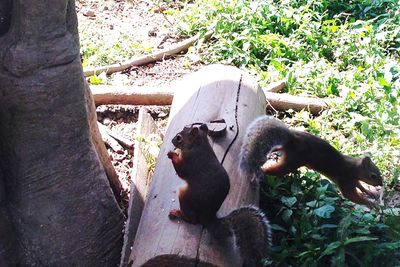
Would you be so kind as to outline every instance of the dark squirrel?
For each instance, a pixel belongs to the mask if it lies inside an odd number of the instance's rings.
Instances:
[[[169,151],[167,156],[171,159],[177,175],[187,183],[186,186],[180,188],[179,193],[179,197],[180,209],[171,210],[169,214],[170,219],[180,219],[193,224],[201,224],[217,239],[225,238],[234,235],[242,257],[246,266],[254,265],[261,259],[266,257],[270,242],[270,229],[268,221],[264,214],[259,208],[252,206],[243,207],[233,211],[228,215],[222,218],[218,218],[216,214],[228,194],[230,187],[229,177],[226,171],[220,163],[211,146],[207,136],[208,130],[207,125],[203,124],[199,127],[186,127],[173,138],[172,143],[176,148],[175,152]]]
[[[372,186],[382,185],[383,181],[379,170],[368,156],[362,157],[351,157],[342,154],[338,151],[326,141],[314,135],[304,132],[289,129],[283,122],[268,116],[261,116],[254,121],[248,126],[240,154],[240,169],[248,176],[253,177],[260,177],[264,174],[278,176],[283,176],[298,169],[301,165],[317,171],[327,177],[338,186],[343,196],[356,203],[366,205],[372,207],[374,204],[357,191],[357,188],[363,192],[373,196],[373,194],[361,185],[360,180]]]

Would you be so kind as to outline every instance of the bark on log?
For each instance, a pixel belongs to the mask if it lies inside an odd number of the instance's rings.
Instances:
[[[132,176],[128,213],[128,217],[125,228],[124,243],[122,251],[121,266],[127,266],[133,243],[142,214],[142,212],[149,187],[152,178],[148,168],[149,163],[145,155],[144,145],[141,141],[135,140],[134,151]],[[157,132],[157,127],[147,108],[143,107],[139,110],[137,133],[136,131],[136,136],[148,136]]]
[[[250,186],[250,178],[240,176],[237,163],[240,146],[247,126],[256,117],[265,113],[265,97],[255,81],[241,71],[233,67],[217,65],[208,67],[188,77],[177,86],[178,90],[173,103],[168,128],[161,149],[150,189],[140,222],[130,258],[132,266],[242,266],[238,254],[229,243],[222,247],[199,225],[193,225],[183,222],[169,221],[168,214],[170,210],[179,206],[177,199],[177,189],[184,183],[176,174],[170,161],[165,154],[173,148],[171,140],[175,134],[188,124],[201,121],[205,122],[221,118],[225,119],[228,127],[227,134],[222,138],[211,140],[215,152],[221,161],[228,149],[223,165],[230,175],[231,183],[230,193],[219,211],[220,217],[243,205],[258,203],[258,186]]]

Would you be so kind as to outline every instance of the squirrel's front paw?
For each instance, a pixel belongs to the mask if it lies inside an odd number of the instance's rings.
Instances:
[[[178,155],[173,151],[169,151],[167,154],[168,158],[172,159],[174,157]]]
[[[182,211],[178,209],[174,209],[169,212],[169,217],[171,220],[178,219],[182,217]]]

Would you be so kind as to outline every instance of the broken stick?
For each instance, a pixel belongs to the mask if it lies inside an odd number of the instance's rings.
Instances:
[[[119,63],[106,66],[96,67],[90,67],[84,68],[84,77],[90,76],[104,72],[107,74],[111,74],[117,72],[125,70],[133,66],[138,66],[154,62],[179,53],[186,50],[190,47],[197,41],[201,38],[208,39],[213,35],[213,31],[209,31],[203,35],[202,34],[198,34],[192,37],[178,43],[169,48],[158,51],[148,55],[144,55],[137,58],[135,58]]]

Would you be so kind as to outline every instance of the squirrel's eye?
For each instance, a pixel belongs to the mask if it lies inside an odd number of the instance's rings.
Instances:
[[[176,141],[179,142],[183,141],[182,140],[182,136],[181,135],[177,135],[176,137]]]
[[[371,174],[371,178],[374,180],[378,180],[376,179],[378,178],[376,174]]]

